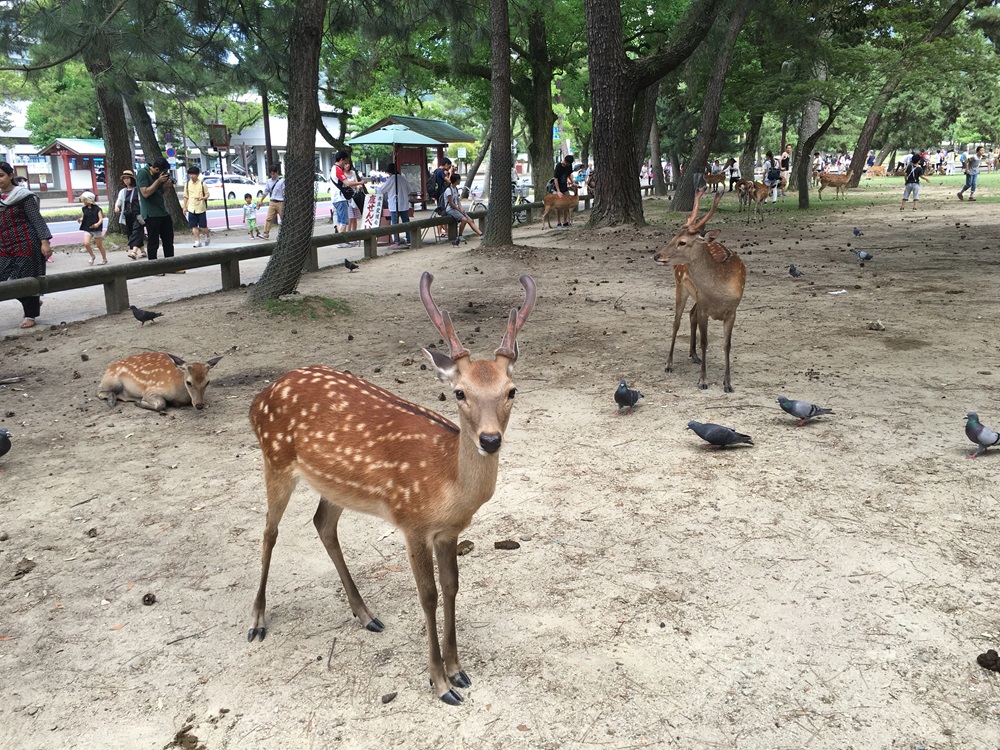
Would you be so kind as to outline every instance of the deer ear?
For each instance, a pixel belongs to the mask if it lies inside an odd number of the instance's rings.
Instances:
[[[439,380],[444,383],[451,383],[458,374],[458,366],[450,357],[435,350],[422,349],[422,350],[431,362],[437,373]]]
[[[714,241],[716,237],[720,234],[721,230],[719,229],[713,229],[701,235],[710,242]]]
[[[214,367],[223,357],[219,356],[211,359],[206,362],[206,365],[210,368]]]
[[[167,352],[167,356],[173,361],[174,365],[181,369],[185,364],[184,360]]]

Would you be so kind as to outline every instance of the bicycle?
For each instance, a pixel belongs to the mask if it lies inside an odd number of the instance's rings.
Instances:
[[[531,187],[525,186],[520,187],[512,181],[512,225],[528,222],[528,211],[527,206],[529,202],[524,195]]]

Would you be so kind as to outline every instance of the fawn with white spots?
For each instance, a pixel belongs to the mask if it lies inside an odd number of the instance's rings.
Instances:
[[[710,211],[702,219],[697,220],[700,201],[705,192],[703,188],[696,193],[693,210],[684,227],[669,243],[654,255],[654,262],[675,266],[675,281],[684,286],[677,291],[673,335],[666,371],[671,372],[673,349],[684,300],[687,294],[693,294],[696,303],[691,312],[691,332],[694,339],[696,325],[699,330],[701,357],[700,389],[707,389],[706,351],[707,347],[707,326],[709,318],[723,321],[725,363],[724,392],[733,392],[730,374],[730,356],[732,332],[738,307],[743,296],[746,278],[746,268],[739,256],[715,240],[720,230],[704,231],[704,227],[716,210],[724,193],[717,193]],[[685,275],[679,274],[676,269],[682,266],[687,270]]]
[[[194,405],[199,411],[205,408],[205,392],[209,383],[209,372],[223,357],[217,357],[204,362],[188,363],[172,354],[156,352],[148,352],[130,356],[108,366],[98,388],[98,397],[107,400],[110,407],[116,406],[117,401],[135,401],[137,406],[162,413],[168,406],[181,406]]]
[[[537,291],[530,276],[519,277],[526,294],[520,310],[510,310],[506,331],[493,359],[472,360],[455,333],[449,312],[440,310],[429,293],[433,277],[425,271],[420,280],[420,296],[433,323],[449,345],[450,356],[424,349],[440,380],[450,386],[457,401],[460,425],[353,375],[318,365],[288,372],[256,397],[250,412],[250,421],[261,445],[268,506],[263,543],[261,579],[253,607],[249,641],[265,638],[265,594],[270,560],[282,516],[299,477],[304,479],[321,494],[313,523],[340,576],[353,613],[369,631],[380,632],[385,627],[364,602],[345,563],[336,528],[344,508],[376,515],[396,525],[403,532],[426,623],[429,651],[429,672],[434,691],[442,701],[457,706],[464,698],[452,688],[472,685],[458,658],[455,622],[455,600],[458,588],[457,540],[476,512],[495,493],[500,449],[516,392],[511,376],[519,354],[516,338],[533,308]],[[435,556],[443,595],[443,654],[437,631],[438,594],[434,576]]]

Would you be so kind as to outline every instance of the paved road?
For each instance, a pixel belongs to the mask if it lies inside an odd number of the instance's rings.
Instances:
[[[52,247],[60,247],[68,245],[82,246],[84,232],[79,230],[79,221],[59,221],[57,222],[47,222],[53,236],[51,241]],[[213,209],[208,211],[208,223],[210,228],[217,229],[226,229],[226,212],[222,209]],[[229,217],[229,228],[238,229],[244,225],[242,209],[230,206],[228,213]],[[319,220],[329,220],[331,205],[328,201],[317,205],[315,217]],[[262,232],[267,213],[266,207],[258,212],[258,226]],[[114,221],[114,216],[109,219]]]
[[[21,305],[15,300],[0,302],[0,335],[31,334],[44,332],[48,326],[100,317],[106,314],[103,287],[99,285],[44,296],[41,315],[35,328],[22,332],[18,327],[23,319]],[[187,270],[187,274],[146,277],[130,280],[128,284],[130,302],[145,310],[163,303],[220,291],[221,287],[221,274],[218,266]],[[88,256],[73,245],[64,245],[53,252],[54,261],[47,266],[47,274],[88,269]],[[324,247],[319,249],[320,266],[341,265],[345,257],[355,261],[364,257],[361,245],[350,248]],[[269,258],[240,261],[241,282],[246,283],[255,282],[263,272]],[[210,246],[210,250],[240,247],[250,240],[238,234],[223,238],[217,234]],[[175,251],[177,257],[200,251],[193,249],[191,235],[180,235]],[[123,251],[109,253],[109,265],[115,265],[145,262],[129,260]],[[335,227],[325,221],[316,224],[315,235],[331,235]],[[124,325],[135,323],[127,311],[120,316]],[[379,254],[383,255],[389,252],[387,247],[380,245]],[[328,218],[329,206],[323,208],[323,217]],[[426,218],[430,213],[420,212],[416,218]],[[429,231],[426,239],[432,240]]]

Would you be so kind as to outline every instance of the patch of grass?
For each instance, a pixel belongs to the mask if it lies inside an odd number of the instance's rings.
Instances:
[[[315,320],[331,318],[343,315],[351,315],[351,309],[345,301],[328,297],[308,295],[304,296],[297,295],[293,298],[273,299],[265,301],[263,305],[264,310],[270,315]]]

